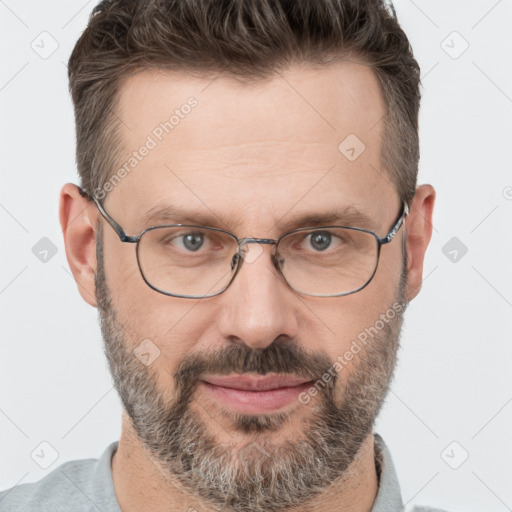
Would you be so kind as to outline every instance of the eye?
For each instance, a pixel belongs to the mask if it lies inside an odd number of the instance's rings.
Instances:
[[[169,248],[174,248],[186,252],[196,252],[205,247],[207,237],[206,233],[198,232],[182,232],[180,234],[174,233],[162,236],[159,242],[162,246],[166,246]]]
[[[174,239],[176,241],[181,241],[184,248],[190,251],[196,252],[203,247],[205,236],[203,233],[187,233],[179,236]]]
[[[319,251],[323,251],[327,249],[331,244],[332,240],[332,236],[330,232],[326,231],[320,231],[309,234],[309,242],[311,246],[315,249]]]

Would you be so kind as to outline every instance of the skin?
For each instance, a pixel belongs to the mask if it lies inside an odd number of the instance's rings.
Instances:
[[[384,104],[377,77],[369,67],[351,62],[341,62],[321,68],[295,64],[269,80],[245,86],[224,76],[192,77],[184,73],[145,71],[130,78],[121,88],[118,115],[123,120],[122,138],[127,157],[144,143],[150,133],[193,95],[199,105],[110,192],[102,204],[130,236],[147,227],[139,219],[157,203],[172,204],[211,216],[219,225],[241,237],[277,238],[286,231],[284,224],[295,215],[351,206],[369,215],[372,229],[381,236],[387,233],[400,211],[401,201],[380,160]],[[168,297],[149,288],[141,277],[136,263],[135,244],[123,244],[109,225],[104,225],[104,266],[113,303],[123,327],[126,342],[133,348],[149,337],[162,351],[154,367],[158,385],[172,396],[172,375],[185,356],[238,343],[256,350],[266,348],[280,335],[298,340],[309,351],[326,353],[332,361],[347,350],[359,333],[376,321],[395,300],[401,272],[403,237],[407,237],[407,300],[412,300],[421,289],[424,255],[431,236],[435,192],[429,184],[417,188],[406,223],[392,243],[382,247],[378,270],[370,284],[358,293],[336,298],[318,298],[300,295],[289,288],[271,264],[272,246],[262,245],[262,253],[251,263],[245,263],[231,286],[219,296],[197,300]],[[128,416],[124,413],[121,440],[112,464],[116,494],[123,512],[195,509],[199,512],[213,509],[164,474],[139,441]],[[100,215],[94,204],[81,197],[75,185],[67,183],[61,190],[60,215],[68,261],[84,301],[97,308],[95,284],[97,223]],[[368,435],[344,478],[297,510],[370,512],[379,486],[374,462],[373,435]],[[234,430],[228,414],[219,414],[222,406],[201,393],[195,398],[215,413],[215,422],[198,406],[197,410],[217,441],[243,446],[251,435]],[[290,419],[269,437],[276,445],[297,437],[311,409],[292,404]],[[337,148],[348,134],[357,134],[367,149],[352,163]],[[355,359],[344,370],[350,375],[358,365]]]

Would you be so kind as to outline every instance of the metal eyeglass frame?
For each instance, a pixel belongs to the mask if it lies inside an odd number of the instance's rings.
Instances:
[[[96,197],[92,194],[92,199],[95,203],[100,213],[115,231],[123,243],[136,243],[137,264],[143,279],[149,287],[158,292],[168,296],[197,299],[213,297],[225,291],[231,284],[242,266],[241,247],[249,243],[276,245],[276,252],[272,257],[274,265],[288,286],[294,291],[303,295],[318,297],[338,297],[353,294],[365,288],[372,280],[377,270],[382,246],[391,242],[400,229],[409,211],[409,204],[404,201],[401,211],[389,232],[385,236],[380,237],[372,231],[361,228],[349,226],[324,226],[299,228],[286,232],[277,239],[257,238],[248,237],[240,239],[232,233],[223,229],[206,226],[183,224],[170,224],[147,227],[139,235],[133,236],[127,235],[123,228],[107,213]],[[238,266],[226,286],[214,294],[196,296],[175,294],[161,290],[148,281],[141,267],[139,256],[139,241],[146,232],[163,227],[181,227],[204,228],[229,235],[238,243],[238,252],[234,255],[231,265],[233,271],[233,263]],[[294,288],[288,281],[283,273],[277,260],[277,250],[279,242],[286,236],[292,233],[310,230],[322,230],[322,229],[341,228],[367,233],[374,237],[378,245],[377,254],[377,260],[372,274],[364,284],[355,290],[332,295],[318,295],[305,293]],[[82,188],[78,187],[82,196],[91,200],[91,196]]]

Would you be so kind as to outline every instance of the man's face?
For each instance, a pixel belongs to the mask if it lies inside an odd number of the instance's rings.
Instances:
[[[193,300],[162,295],[148,287],[138,269],[134,244],[122,244],[113,229],[104,224],[98,260],[96,292],[109,361],[117,386],[138,437],[160,466],[194,492],[220,506],[223,502],[238,510],[265,510],[296,504],[343,476],[370,431],[385,395],[394,367],[402,314],[405,306],[402,229],[392,243],[382,247],[378,269],[371,283],[361,291],[344,297],[318,298],[298,294],[288,287],[271,262],[273,245],[248,245],[249,256],[229,288],[218,296]],[[151,138],[157,143],[106,197],[105,209],[132,236],[153,224],[182,223],[184,218],[162,218],[149,224],[141,220],[153,207],[171,205],[190,214],[211,217],[208,224],[230,230],[239,237],[277,238],[294,227],[293,218],[341,210],[364,213],[370,221],[363,226],[385,236],[400,211],[401,202],[380,162],[384,107],[378,81],[370,69],[350,62],[323,68],[295,67],[264,82],[244,86],[221,76],[216,79],[146,71],[129,79],[121,89],[119,111],[126,160]],[[239,375],[253,383],[264,376],[283,376],[297,379],[293,384],[273,384],[274,391],[239,391],[216,384],[218,377]],[[198,102],[168,133],[154,130],[192,97]],[[365,150],[354,160],[350,151],[341,152],[338,145],[352,134],[365,144]],[[136,356],[138,347],[145,347],[154,361],[146,366]]]

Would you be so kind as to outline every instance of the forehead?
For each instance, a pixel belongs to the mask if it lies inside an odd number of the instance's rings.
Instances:
[[[378,214],[378,203],[396,195],[381,167],[380,158],[382,131],[385,108],[378,79],[370,67],[352,62],[339,62],[325,67],[294,65],[264,80],[241,84],[223,73],[199,77],[182,72],[144,71],[129,78],[121,87],[117,114],[121,121],[120,131],[124,160],[117,163],[125,168],[122,180],[109,195],[126,206],[125,210],[133,223],[156,204],[172,204],[177,207],[197,208],[203,212],[231,214],[243,223],[244,217],[271,222],[291,209],[309,211],[332,207],[364,207],[369,214]]]
[[[378,79],[371,67],[351,61],[341,61],[330,65],[321,67],[304,64],[296,64],[265,79],[246,80],[242,83],[224,73],[214,73],[202,76],[194,76],[185,72],[172,72],[160,70],[146,70],[129,77],[121,87],[118,113],[123,122],[124,141],[131,146],[140,141],[140,135],[145,135],[152,132],[155,120],[168,121],[176,110],[180,111],[191,97],[197,100],[199,106],[186,124],[195,130],[188,130],[185,137],[180,137],[181,130],[176,130],[172,138],[186,144],[182,150],[196,149],[219,144],[242,144],[258,141],[267,141],[272,134],[288,137],[293,134],[305,142],[322,141],[336,133],[336,138],[341,137],[348,130],[371,142],[369,132],[385,112]],[[204,130],[196,130],[203,124]]]

